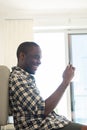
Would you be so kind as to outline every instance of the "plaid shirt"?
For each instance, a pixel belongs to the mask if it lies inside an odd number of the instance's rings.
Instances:
[[[14,67],[10,75],[9,82],[9,92],[10,100],[9,102],[11,111],[13,115],[14,119],[14,125],[16,129],[17,130],[50,130],[54,128],[54,129],[61,128],[68,124],[69,122],[65,117],[57,115],[54,111],[51,113],[46,117],[44,117],[45,106],[45,102],[40,95],[35,83],[35,80],[33,76],[22,69],[18,67]]]

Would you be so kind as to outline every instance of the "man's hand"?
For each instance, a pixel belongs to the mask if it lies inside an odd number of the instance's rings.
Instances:
[[[63,73],[63,82],[67,84],[69,84],[72,79],[74,76],[75,71],[75,67],[73,67],[70,63],[66,68],[64,72]]]

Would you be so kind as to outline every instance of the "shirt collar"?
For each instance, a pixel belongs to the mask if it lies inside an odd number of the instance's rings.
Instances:
[[[19,66],[16,66],[12,67],[12,72],[16,70],[17,71],[22,71],[20,72],[27,76],[31,76],[33,80],[34,78],[34,76],[21,68]]]

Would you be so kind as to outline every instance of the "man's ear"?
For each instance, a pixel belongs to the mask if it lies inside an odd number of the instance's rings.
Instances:
[[[21,51],[19,56],[22,61],[24,60],[25,56],[26,55],[22,52]]]

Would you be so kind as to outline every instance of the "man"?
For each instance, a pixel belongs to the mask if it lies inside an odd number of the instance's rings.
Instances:
[[[73,123],[69,121],[69,120],[62,116],[58,115],[53,111],[56,106],[60,100],[66,89],[72,79],[74,75],[75,68],[71,65],[68,65],[63,73],[63,80],[61,83],[53,93],[52,95],[51,95],[44,101],[42,97],[41,97],[35,82],[34,75],[38,67],[41,63],[41,51],[40,46],[33,42],[24,42],[20,44],[17,50],[17,57],[18,61],[17,66],[13,67],[12,71],[10,75],[9,82],[9,87],[10,105],[11,111],[13,115],[14,119],[14,125],[16,129],[17,130],[87,130],[87,126],[85,126],[78,124]]]

